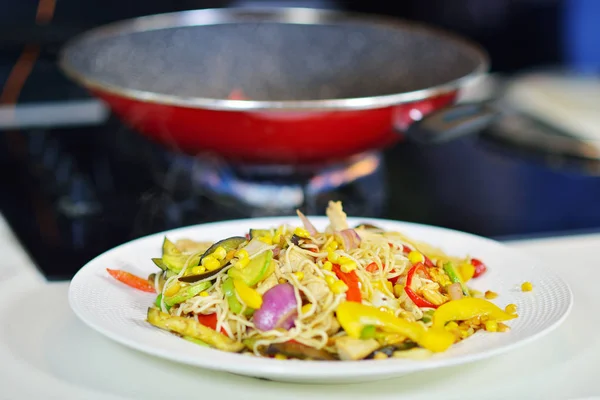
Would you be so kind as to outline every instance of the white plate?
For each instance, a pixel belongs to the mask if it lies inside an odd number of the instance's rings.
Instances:
[[[459,256],[469,255],[482,259],[488,266],[488,272],[471,283],[474,288],[481,290],[493,290],[501,295],[494,301],[502,307],[513,302],[518,306],[519,318],[509,321],[511,328],[510,333],[493,333],[479,332],[445,352],[424,360],[370,360],[351,362],[333,362],[266,359],[229,353],[201,347],[152,326],[145,321],[147,309],[155,299],[155,295],[133,290],[111,278],[105,268],[124,268],[143,277],[157,270],[150,257],[160,257],[162,240],[165,234],[171,239],[188,238],[199,240],[215,240],[245,233],[251,228],[270,228],[283,223],[300,224],[296,217],[280,217],[259,219],[231,221],[183,228],[138,239],[115,248],[95,258],[82,268],[72,280],[69,291],[69,302],[76,315],[93,329],[120,343],[137,350],[173,361],[210,369],[282,381],[323,383],[364,381],[388,378],[428,369],[453,366],[486,358],[508,351],[540,337],[558,326],[568,314],[572,306],[572,294],[567,284],[553,272],[529,257],[494,241],[465,233],[423,225],[374,219],[348,219],[351,225],[369,221],[388,230],[399,231],[437,246],[448,253]],[[525,293],[520,291],[520,282],[531,281],[535,290]],[[318,229],[323,229],[328,221],[322,217],[310,217]]]

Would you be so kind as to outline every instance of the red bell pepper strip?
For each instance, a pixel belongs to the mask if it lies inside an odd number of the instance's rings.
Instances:
[[[473,258],[471,259],[471,263],[475,268],[475,272],[474,270],[473,278],[477,278],[478,277],[487,271],[487,267],[486,266],[483,262],[478,259]]]
[[[114,278],[119,281],[131,287],[145,292],[156,293],[154,286],[146,279],[142,278],[123,270],[117,270],[106,268],[107,272]]]
[[[379,269],[376,263],[374,261],[366,266],[366,270],[369,272],[374,273]]]
[[[197,319],[198,317],[198,320],[201,324],[214,330],[216,330],[217,322],[217,314],[215,313],[214,313],[206,315],[204,314],[198,314]],[[220,332],[224,334],[224,335],[228,335],[226,331],[222,326]]]
[[[360,290],[360,282],[358,277],[355,271],[351,271],[347,273],[342,271],[339,265],[334,264],[332,268],[338,278],[344,282],[348,286],[348,290],[346,293],[346,300],[348,301],[362,303],[362,298]]]
[[[404,289],[408,296],[418,307],[429,308],[437,308],[438,306],[430,302],[417,294],[411,287],[414,275],[418,272],[422,272],[428,279],[432,279],[431,278],[425,267],[423,263],[417,263],[410,269],[407,275],[406,285],[405,285]]]

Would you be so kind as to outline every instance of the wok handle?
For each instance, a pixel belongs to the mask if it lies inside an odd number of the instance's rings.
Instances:
[[[475,134],[490,125],[501,113],[489,104],[490,103],[464,103],[443,108],[432,112],[428,114],[421,119],[412,123],[404,132],[409,140],[421,145],[433,145],[443,143],[466,136]]]

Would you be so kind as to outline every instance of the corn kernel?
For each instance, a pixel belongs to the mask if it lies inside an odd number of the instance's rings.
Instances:
[[[170,297],[175,295],[181,288],[180,284],[179,283],[175,283],[168,288],[166,290],[164,294],[165,294],[165,297]]]
[[[404,292],[404,289],[405,285],[399,284],[395,284],[393,288],[393,292],[395,295],[395,296],[399,298]]]
[[[530,282],[525,282],[521,284],[521,289],[523,292],[527,292],[532,291],[533,287],[532,283]]]
[[[202,291],[200,294],[201,297],[208,297],[209,295],[210,294],[206,291]]]
[[[331,291],[335,294],[339,294],[344,293],[348,290],[348,286],[342,281],[340,280],[336,280],[331,286]]]
[[[327,250],[329,250],[333,251],[337,250],[339,246],[338,242],[334,240],[335,241],[330,242],[327,246]]]
[[[351,262],[349,263],[345,263],[340,265],[341,272],[348,273],[356,269],[357,268],[357,264],[355,262]]]
[[[295,227],[294,234],[297,236],[304,238],[310,238],[310,234],[306,229],[299,227],[297,227],[296,229]]]
[[[339,254],[336,253],[332,251],[329,251],[328,254],[327,258],[331,263],[336,264],[338,263],[340,258]]]
[[[381,352],[377,352],[374,356],[373,359],[377,360],[381,360],[389,358],[388,357],[385,353]]]
[[[247,250],[243,249],[241,249],[236,252],[235,251],[235,256],[239,259],[244,259],[249,257]]]
[[[212,256],[216,258],[218,260],[223,260],[227,256],[227,252],[224,247],[220,246],[212,253]]]
[[[505,307],[505,311],[510,314],[515,314],[517,310],[517,306],[514,304],[509,304]]]
[[[279,244],[281,241],[281,235],[279,234],[277,234],[273,236],[272,240],[273,244]]]
[[[386,280],[385,283],[384,283],[387,289],[390,293],[393,293],[393,284],[388,280]]]
[[[327,275],[326,277],[325,275],[325,280],[327,283],[327,284],[331,286],[332,285],[336,282],[336,278],[332,277],[334,276]]]
[[[272,236],[262,236],[257,239],[260,240],[260,241],[269,245],[272,245],[273,243],[273,241]]]
[[[487,320],[489,321],[485,322],[485,330],[491,332],[497,332],[498,330],[498,325],[497,321],[493,320]]]
[[[283,284],[287,282],[287,280],[283,278],[279,278],[278,281],[280,284]]]
[[[332,271],[332,267],[333,267],[332,263],[329,261],[325,261],[327,262],[323,263],[323,269],[327,270],[328,271]]]
[[[312,310],[313,306],[313,304],[312,303],[308,303],[303,306],[302,305],[301,312],[303,314],[307,314]]]
[[[448,330],[453,330],[458,329],[458,325],[455,321],[451,321],[445,325],[445,329]]]
[[[380,311],[388,313],[392,315],[394,315],[394,311],[389,308],[385,306],[383,306],[379,308]]]
[[[279,353],[277,353],[274,357],[275,359],[280,360],[286,360],[287,358],[287,356],[283,354]]]
[[[304,277],[304,273],[301,271],[299,271],[294,273],[294,275],[300,282]]]
[[[492,291],[489,291],[489,290],[485,292],[484,297],[487,299],[494,299],[498,297],[498,294]]]
[[[425,260],[424,255],[417,251],[415,251],[414,250],[410,252],[408,256],[409,261],[413,264],[419,263],[423,263]]]
[[[242,269],[246,267],[249,263],[249,258],[243,258],[239,259],[234,263],[234,267]]]
[[[202,266],[196,266],[191,269],[191,273],[194,275],[202,274],[202,273],[206,272],[206,268]]]
[[[234,258],[234,257],[236,253],[236,251],[234,250],[230,250],[227,254],[225,260],[228,261],[229,261]]]
[[[510,327],[505,324],[500,322],[500,323],[497,324],[497,331],[500,332],[506,332],[510,331]]]
[[[339,263],[342,264],[354,262],[354,260],[348,257],[344,256],[340,256],[339,259]]]

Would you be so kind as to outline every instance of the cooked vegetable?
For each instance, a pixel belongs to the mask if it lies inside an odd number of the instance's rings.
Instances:
[[[345,250],[348,251],[355,249],[360,245],[361,239],[360,237],[354,229],[345,229],[335,233],[335,237],[341,241]]]
[[[462,291],[465,296],[470,296],[469,291],[458,272],[457,272],[455,268],[451,262],[446,262],[443,267],[445,272],[446,272],[452,282],[460,284]]]
[[[337,318],[340,324],[349,336],[359,339],[363,328],[368,325],[373,325],[386,332],[397,333],[404,335],[421,346],[435,352],[445,351],[454,341],[454,336],[450,333],[442,329],[426,329],[418,323],[414,322],[409,322],[373,307],[353,302],[343,302],[336,310]]]
[[[407,275],[406,285],[405,285],[404,289],[406,293],[416,306],[426,308],[437,308],[437,305],[422,297],[417,294],[412,288],[412,284],[415,274],[421,272],[426,278],[431,279],[431,277],[423,264],[419,262],[412,267],[409,271]]]
[[[146,279],[139,277],[128,272],[123,270],[117,270],[106,268],[107,272],[114,278],[119,281],[133,288],[143,291],[152,293],[156,293],[154,286]]]
[[[192,283],[209,278],[217,274],[229,264],[230,259],[227,258],[227,253],[238,248],[243,243],[247,241],[245,237],[233,237],[219,241],[212,245],[198,260],[195,264],[190,264],[184,276],[180,277],[179,280],[183,282]],[[205,269],[201,272],[196,270],[197,268],[201,270]]]
[[[184,339],[201,346],[205,347],[209,347],[211,346],[207,343],[199,339],[193,337],[187,336],[182,336],[183,338]]]
[[[360,290],[360,282],[357,275],[355,271],[351,271],[347,273],[343,272],[339,265],[333,265],[332,269],[339,279],[345,283],[348,289],[346,292],[346,300],[353,302],[361,302],[362,298]]]
[[[318,232],[317,230],[314,226],[303,213],[298,210],[297,209],[297,214],[302,223],[304,227],[308,232],[309,234],[313,236],[317,234]]]
[[[243,306],[236,297],[233,279],[229,278],[223,281],[222,288],[228,303],[228,305],[231,311],[236,314],[240,314],[242,312]]]
[[[354,360],[359,360],[364,358],[380,347],[380,344],[374,339],[358,339],[347,336],[343,336],[335,339],[335,346],[341,360],[345,361]]]
[[[478,317],[485,317],[497,321],[506,321],[517,317],[517,314],[509,314],[494,304],[484,299],[476,298],[466,297],[461,299],[451,301],[439,307],[433,314],[433,327],[441,328],[451,321],[463,321]]]
[[[287,330],[294,326],[294,321],[298,314],[297,307],[298,307],[293,286],[287,283],[283,284],[279,284],[269,290],[264,294],[262,306],[254,314],[253,321],[257,329],[264,331],[280,328]]]
[[[195,285],[182,288],[174,295],[172,296],[165,297],[164,301],[165,305],[171,307],[176,304],[183,302],[199,294],[209,288],[212,284],[210,282],[206,281]]]
[[[249,233],[251,239],[269,236],[272,236],[273,232],[271,229],[250,229]]]
[[[236,352],[240,351],[244,348],[244,344],[231,339],[226,336],[211,329],[192,319],[183,317],[172,316],[155,308],[148,308],[147,321],[151,324],[159,328],[177,333],[181,335],[200,340],[213,346],[218,349],[230,352]]]
[[[448,295],[449,295],[451,300],[457,300],[463,297],[464,297],[462,289],[460,283],[453,283],[447,287]]]
[[[300,359],[321,360],[335,360],[335,357],[330,353],[324,350],[318,349],[293,341],[287,341],[289,342],[278,343],[274,343],[269,346],[266,351],[266,355],[273,355],[282,354],[286,356]]]
[[[273,253],[270,249],[252,259],[245,267],[237,267],[235,266],[228,271],[228,275],[232,278],[242,281],[249,286],[254,286],[263,279],[264,279],[272,261]]]
[[[483,262],[478,259],[473,258],[471,259],[471,263],[475,268],[473,278],[476,278],[480,276],[487,271],[487,267]]]
[[[207,327],[216,331],[217,323],[218,322],[216,313],[212,313],[210,314],[198,314],[197,317],[198,322]],[[227,335],[227,331],[222,327],[221,326],[220,332],[225,335]]]
[[[254,309],[258,309],[261,307],[263,300],[261,295],[255,290],[249,287],[244,281],[237,279],[233,279],[234,287],[236,291],[244,303],[249,307]]]

